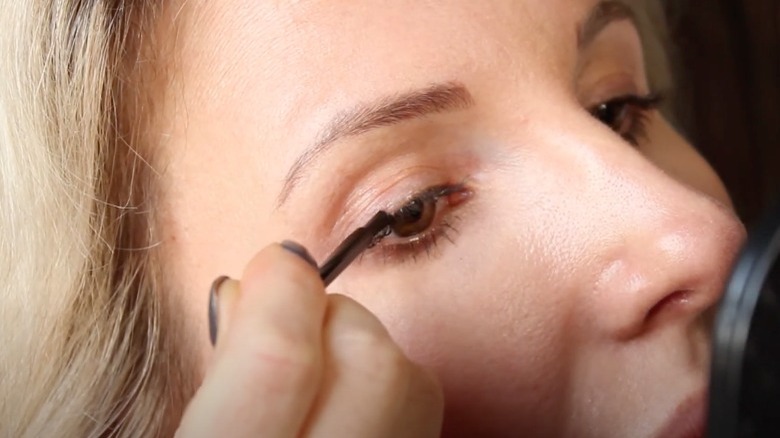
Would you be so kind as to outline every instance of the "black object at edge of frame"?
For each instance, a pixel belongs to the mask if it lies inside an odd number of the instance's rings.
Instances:
[[[715,320],[713,335],[713,352],[710,378],[709,401],[707,424],[707,438],[737,438],[740,418],[739,404],[742,386],[742,376],[746,347],[750,333],[752,319],[756,311],[756,304],[773,267],[780,268],[777,264],[780,253],[780,205],[779,203],[750,235],[737,260],[728,283]],[[780,413],[780,406],[776,407]]]

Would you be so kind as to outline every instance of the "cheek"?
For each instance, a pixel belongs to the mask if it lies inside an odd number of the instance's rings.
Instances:
[[[377,289],[376,281],[367,279],[346,289],[381,318],[395,339],[413,360],[434,370],[444,385],[449,415],[489,419],[505,423],[509,417],[527,426],[538,424],[539,417],[549,422],[564,403],[570,363],[571,330],[572,296],[580,283],[573,282],[574,257],[583,260],[570,248],[575,240],[577,224],[551,206],[545,207],[542,202],[559,184],[553,173],[530,163],[527,167],[502,170],[478,181],[474,199],[464,207],[453,244],[443,242],[440,255],[431,262],[422,255],[418,262],[382,277],[382,287]],[[588,269],[579,262],[579,270]]]
[[[527,427],[535,426],[539,418],[551,419],[563,403],[567,371],[565,330],[567,318],[563,307],[557,307],[549,295],[540,292],[550,288],[532,266],[524,266],[522,261],[511,262],[489,254],[496,236],[474,235],[459,240],[457,252],[464,256],[458,261],[453,257],[431,270],[427,280],[408,282],[390,280],[382,290],[373,285],[364,286],[373,294],[385,294],[384,298],[355,294],[387,327],[393,337],[412,360],[433,371],[442,384],[447,402],[447,416],[469,424],[506,424],[508,418]]]

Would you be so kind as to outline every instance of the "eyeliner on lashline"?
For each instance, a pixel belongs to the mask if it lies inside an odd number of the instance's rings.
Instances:
[[[369,221],[364,226],[357,229],[353,232],[343,241],[323,264],[319,269],[320,276],[326,287],[350,264],[365,250],[373,246],[383,238],[390,234],[391,228],[395,222],[394,216],[384,211],[380,211]]]
[[[380,210],[367,223],[350,234],[337,248],[319,269],[320,276],[326,287],[351,263],[365,250],[373,246],[394,231],[403,233],[398,227],[410,220],[415,221],[419,215],[409,213],[414,204],[408,204],[392,214]],[[454,186],[448,185],[431,187],[411,200],[425,202],[435,200],[443,196],[448,196],[464,190],[462,183]]]

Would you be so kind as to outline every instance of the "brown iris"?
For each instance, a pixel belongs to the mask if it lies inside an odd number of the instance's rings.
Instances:
[[[436,205],[437,201],[435,199],[425,200],[419,198],[415,198],[394,214],[395,222],[392,227],[392,231],[399,237],[410,237],[421,233],[430,227],[436,215]]]

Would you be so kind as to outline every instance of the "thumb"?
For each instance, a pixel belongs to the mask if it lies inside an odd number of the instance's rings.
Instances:
[[[233,310],[240,297],[240,283],[236,280],[230,278],[226,276],[222,276],[213,281],[210,293],[208,311],[209,333],[212,345],[218,348],[220,335],[226,333],[230,324],[230,318],[233,313]]]

